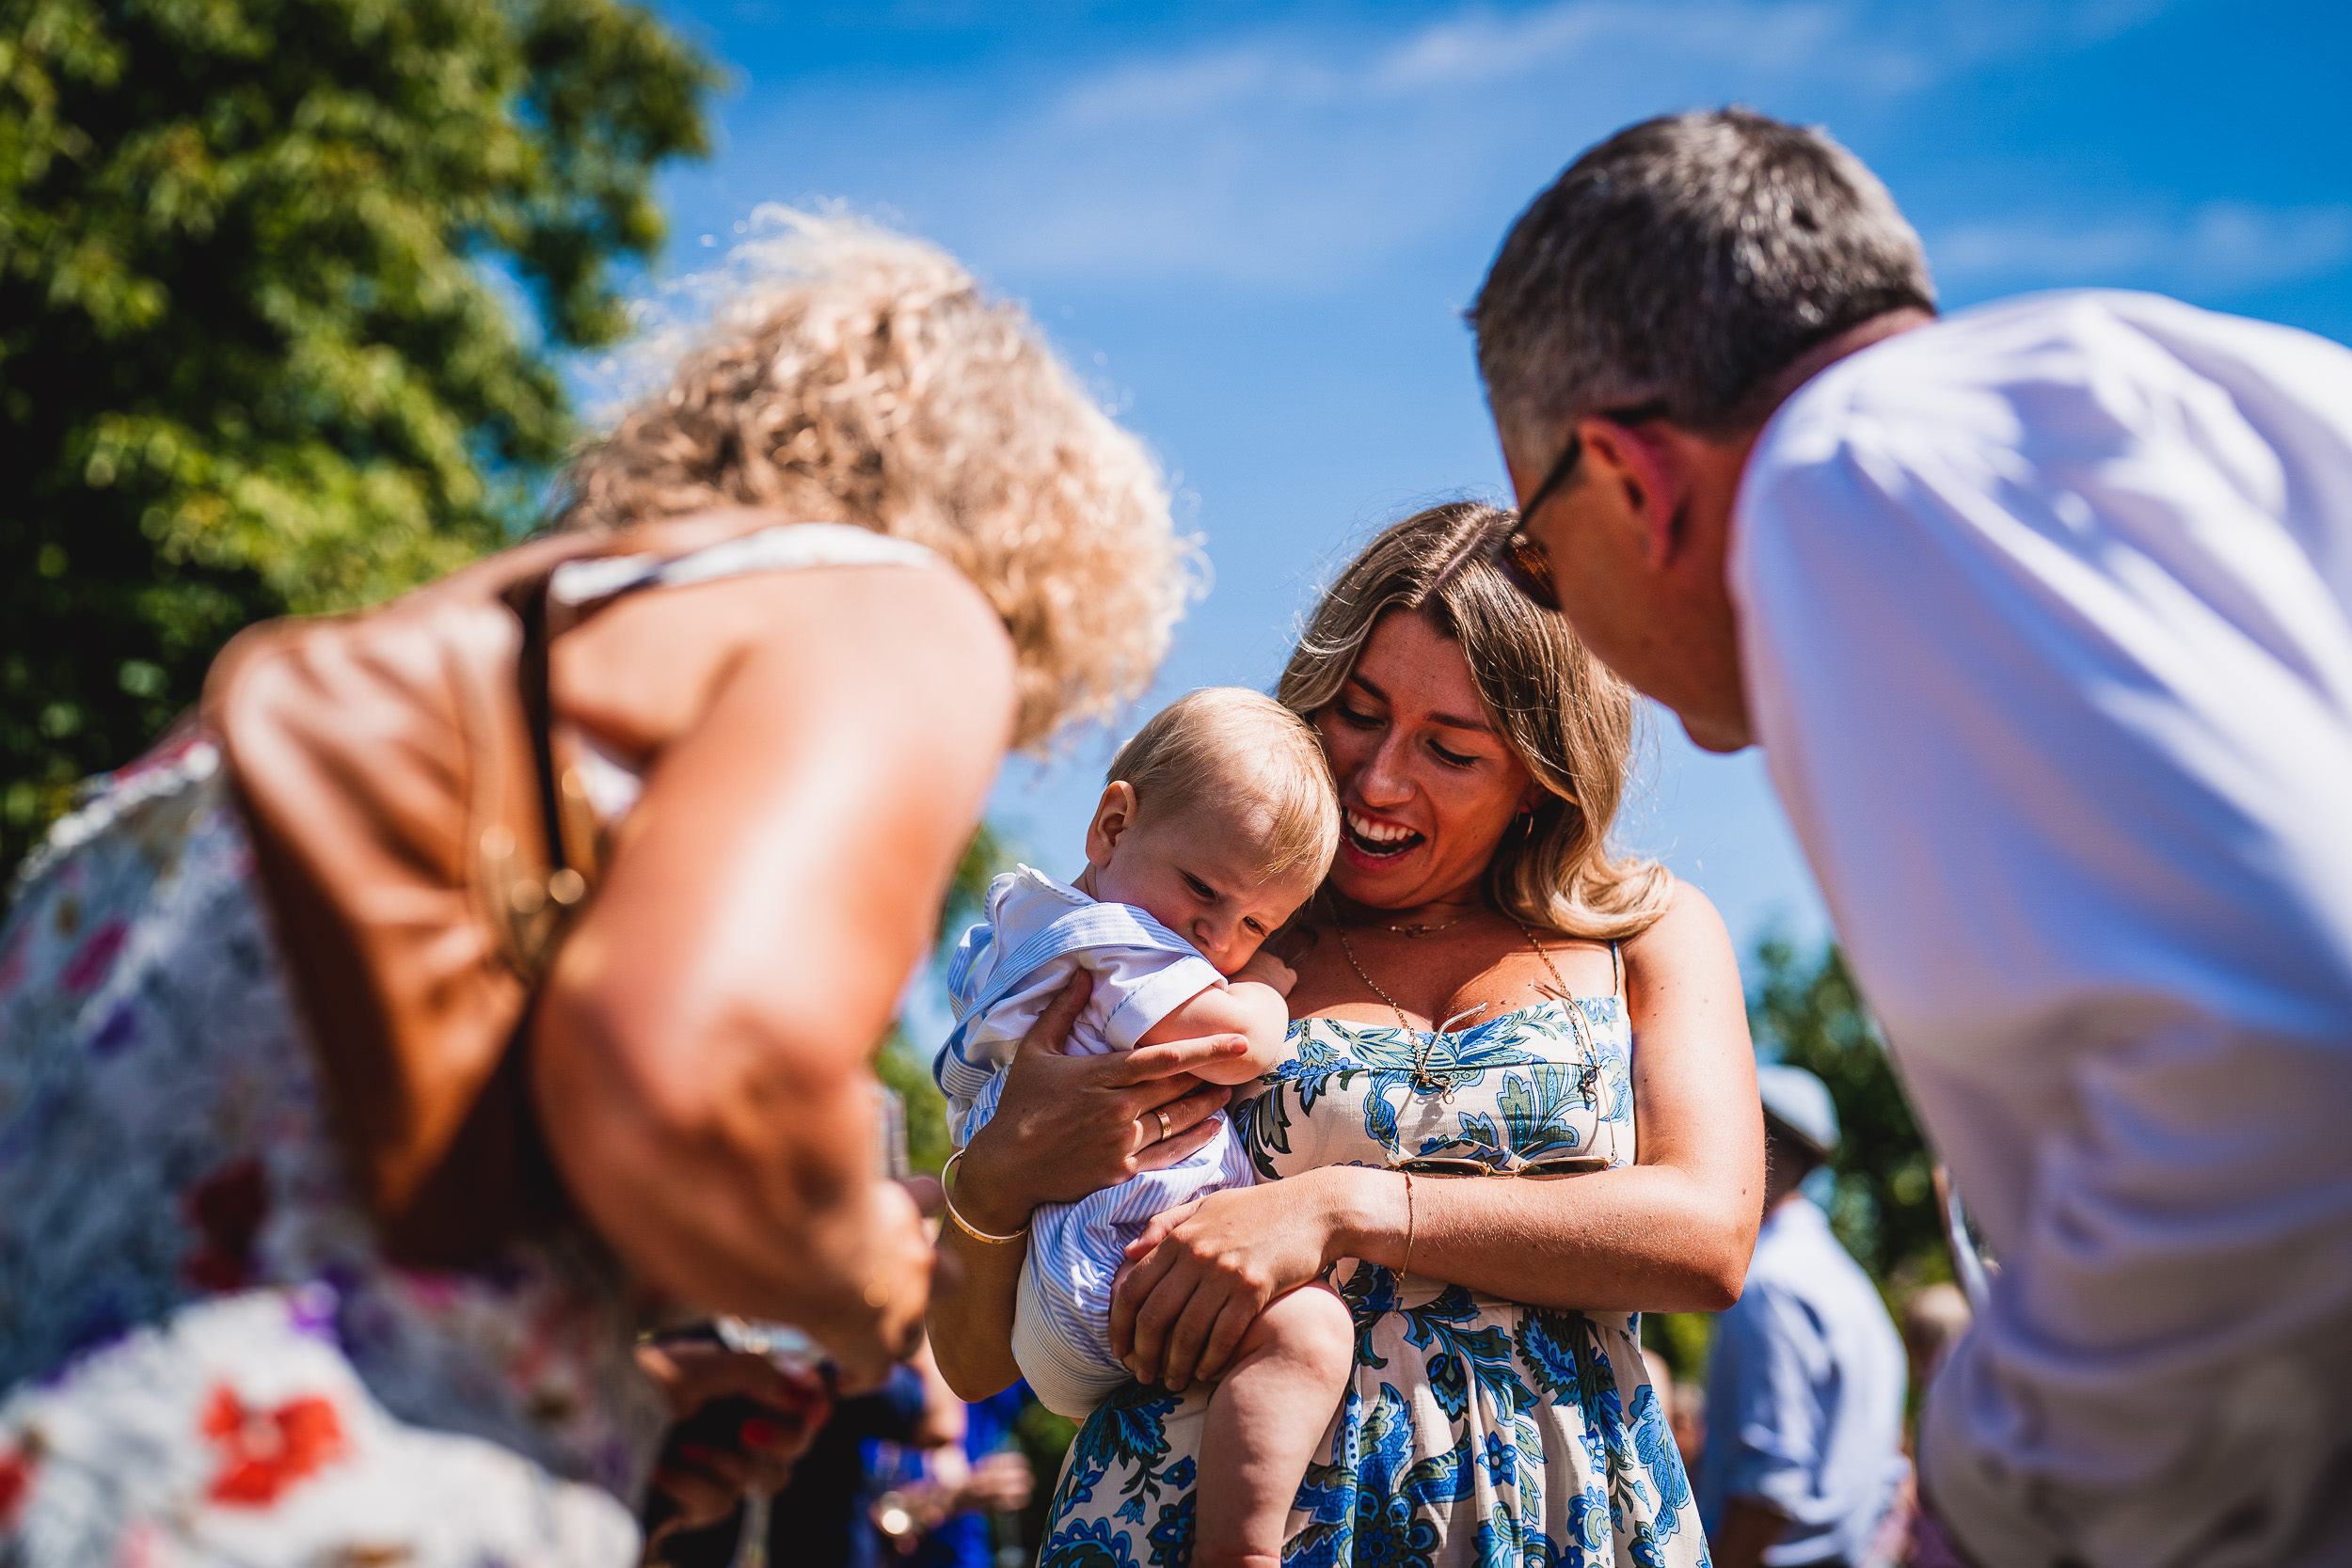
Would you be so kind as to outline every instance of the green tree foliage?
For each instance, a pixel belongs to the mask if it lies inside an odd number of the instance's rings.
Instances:
[[[1761,975],[1749,999],[1750,1023],[1760,1055],[1807,1069],[1824,1080],[1836,1109],[1841,1133],[1829,1215],[1836,1234],[1892,1301],[1925,1284],[1950,1277],[1932,1190],[1931,1160],[1879,1035],[1841,952],[1833,942],[1807,956],[1784,940],[1769,939],[1758,944],[1751,974]],[[1703,1381],[1712,1342],[1713,1317],[1703,1313],[1649,1314],[1643,1317],[1644,1348],[1660,1354],[1678,1379]]]
[[[1641,1342],[1645,1353],[1656,1360],[1661,1360],[1675,1380],[1703,1383],[1712,1347],[1715,1315],[1704,1312],[1645,1312],[1641,1321]]]
[[[1768,939],[1756,951],[1761,978],[1750,1004],[1751,1026],[1762,1052],[1822,1078],[1836,1104],[1841,1131],[1830,1219],[1840,1240],[1883,1287],[1949,1277],[1932,1188],[1931,1161],[1876,1025],[1869,1016],[1841,951],[1832,944],[1808,958],[1785,941]]]
[[[662,232],[649,181],[662,159],[703,152],[709,65],[625,0],[0,0],[0,467],[9,494],[0,508],[0,869],[13,863],[81,774],[123,762],[195,695],[211,655],[231,630],[260,616],[366,604],[432,577],[528,527],[532,490],[571,437],[552,351],[609,341],[624,325],[612,264],[651,255]]]

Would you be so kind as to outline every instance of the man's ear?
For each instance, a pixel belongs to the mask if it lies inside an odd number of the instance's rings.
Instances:
[[[1579,426],[1589,468],[1587,483],[1612,486],[1626,515],[1638,520],[1644,531],[1643,564],[1654,571],[1665,570],[1680,551],[1678,521],[1690,485],[1679,460],[1682,453],[1663,426],[1654,420],[1632,426],[1597,416],[1584,419]]]
[[[1138,798],[1133,786],[1125,781],[1114,780],[1105,786],[1087,832],[1086,851],[1089,862],[1097,866],[1108,863],[1118,842],[1134,826],[1137,814]]]

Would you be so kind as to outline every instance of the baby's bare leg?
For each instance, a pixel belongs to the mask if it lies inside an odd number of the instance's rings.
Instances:
[[[1327,1286],[1318,1281],[1270,1303],[1248,1330],[1209,1402],[1199,1465],[1194,1562],[1203,1568],[1246,1564],[1250,1568],[1279,1568],[1288,1514],[1314,1449],[1327,1428],[1354,1368],[1355,1332],[1345,1303]]]

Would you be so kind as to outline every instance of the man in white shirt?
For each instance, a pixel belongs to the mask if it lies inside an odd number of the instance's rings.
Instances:
[[[2137,1568],[2352,1562],[2352,351],[2306,334],[2119,292],[2035,295],[1939,320],[1918,241],[1868,170],[1823,135],[1733,109],[1636,125],[1582,155],[1518,220],[1473,308],[1483,372],[1525,519],[1505,563],[1566,611],[1594,649],[1717,752],[1759,743],[1921,1116],[2004,1265],[1987,1310],[1935,1384],[1921,1442],[1924,1494],[1980,1563]]]

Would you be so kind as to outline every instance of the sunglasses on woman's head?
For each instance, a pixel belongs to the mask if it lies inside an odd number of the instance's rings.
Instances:
[[[1556,579],[1547,551],[1520,526],[1497,539],[1492,559],[1515,588],[1537,606],[1556,612],[1560,610]],[[1545,503],[1573,476],[1583,452],[1581,429],[1571,426],[1565,444],[1544,478],[1518,514],[1521,524],[1532,521]],[[1670,411],[1666,399],[1654,399],[1640,404],[1602,412],[1599,417],[1622,425],[1631,425],[1661,418]]]

